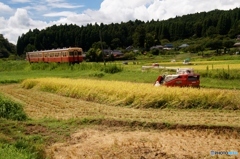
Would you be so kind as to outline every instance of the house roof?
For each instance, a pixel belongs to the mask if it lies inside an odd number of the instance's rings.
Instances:
[[[178,47],[180,48],[184,48],[190,46],[187,44],[183,44]]]
[[[168,48],[173,48],[173,44],[165,44],[164,46]]]
[[[157,46],[153,46],[149,49],[163,49],[163,46],[161,45],[155,45]]]
[[[236,43],[232,46],[239,47],[240,47],[240,42]]]

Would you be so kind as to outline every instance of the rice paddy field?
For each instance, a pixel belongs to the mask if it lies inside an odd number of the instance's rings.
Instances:
[[[201,80],[201,88],[154,87],[153,82],[158,75],[167,71],[158,69],[142,70],[141,66],[158,62],[154,60],[146,62],[142,61],[125,65],[118,63],[109,69],[102,69],[101,64],[87,64],[61,67],[56,65],[49,66],[42,64],[29,66],[19,65],[20,70],[8,68],[8,71],[0,71],[0,91],[3,96],[10,100],[20,104],[27,115],[27,121],[14,121],[1,118],[0,139],[0,154],[9,154],[10,158],[15,154],[24,158],[50,158],[54,159],[103,158],[182,158],[239,158],[240,146],[240,91],[238,86],[230,86],[235,83],[239,84],[238,80],[240,65],[239,60],[225,61],[193,61],[193,65],[187,65],[203,76]],[[159,62],[163,67],[187,67],[178,62]],[[224,76],[219,79],[222,72],[228,79]],[[111,74],[111,69],[118,72]],[[36,153],[28,155],[32,151]],[[223,83],[227,86],[222,88]],[[34,146],[29,148],[29,144]],[[169,73],[174,73],[168,70]]]

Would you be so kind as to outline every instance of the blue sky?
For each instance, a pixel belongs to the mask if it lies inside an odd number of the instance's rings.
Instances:
[[[178,16],[205,11],[210,11],[215,9],[228,10],[240,7],[240,0],[216,0],[212,1],[208,0],[157,0],[1,0],[0,5],[0,33],[12,43],[16,44],[18,37],[32,29],[38,28],[40,30],[53,25],[68,24],[75,24],[80,26],[92,23],[105,23],[103,24],[126,22],[130,20],[135,20],[137,19],[145,21],[152,20],[163,20]]]

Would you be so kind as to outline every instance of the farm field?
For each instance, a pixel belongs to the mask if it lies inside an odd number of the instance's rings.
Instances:
[[[122,71],[115,73],[108,73],[102,68],[102,64],[89,64],[83,63],[79,65],[69,66],[37,64],[29,66],[24,63],[16,67],[14,61],[9,68],[0,63],[7,70],[1,69],[0,74],[0,93],[12,100],[23,105],[24,110],[28,116],[28,121],[11,122],[1,119],[0,146],[2,142],[11,142],[18,138],[26,138],[26,143],[37,142],[36,148],[43,158],[64,159],[73,158],[174,158],[238,158],[240,150],[240,90],[238,72],[240,65],[238,60],[232,61],[197,61],[195,65],[188,65],[202,75],[200,89],[186,88],[153,87],[153,82],[158,75],[167,71],[155,69],[142,70],[141,65],[151,65],[154,61],[124,64],[119,63],[106,65],[115,69],[121,67]],[[210,150],[217,151],[227,151],[238,152],[238,155],[210,155]],[[174,63],[162,62],[162,66],[187,67],[178,62]],[[229,75],[230,79],[219,79],[221,73]],[[14,136],[8,136],[9,132],[17,132]],[[206,72],[212,76],[205,76]],[[25,145],[21,141],[18,145]]]
[[[191,158],[212,157],[209,155],[211,150],[229,150],[240,151],[240,136],[239,134],[240,116],[239,110],[198,109],[139,109],[124,107],[114,106],[67,97],[62,96],[54,93],[44,92],[38,89],[24,89],[20,84],[0,85],[2,93],[25,105],[24,109],[31,119],[36,121],[40,121],[44,119],[71,120],[87,120],[90,124],[87,126],[78,125],[70,135],[67,141],[63,142],[59,142],[49,145],[46,149],[47,155],[53,158],[115,158],[140,158],[141,156],[147,158]],[[32,129],[32,133],[37,132],[47,134],[46,130],[38,130],[36,127]]]

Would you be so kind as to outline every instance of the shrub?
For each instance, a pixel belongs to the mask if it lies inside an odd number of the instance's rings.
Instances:
[[[24,149],[19,149],[14,146],[15,145],[4,144],[0,144],[0,152],[1,156],[0,158],[9,159],[36,159],[37,157],[38,156],[34,153],[31,153]]]
[[[1,95],[0,96],[0,117],[13,120],[20,120],[18,121],[26,120],[27,118],[27,116],[24,111],[21,104],[17,103],[14,102],[8,99],[7,99]]]
[[[115,73],[120,72],[124,69],[120,66],[118,66],[115,64],[113,65],[108,65],[103,68],[103,71],[106,73],[114,74]]]

